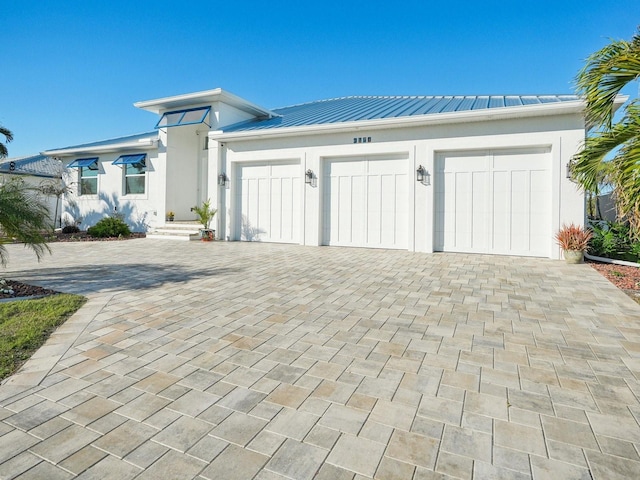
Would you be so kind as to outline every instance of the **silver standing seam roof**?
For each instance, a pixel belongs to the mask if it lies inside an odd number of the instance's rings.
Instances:
[[[69,146],[61,148],[49,149],[49,151],[54,151],[71,149],[88,148],[115,145],[127,142],[134,142],[138,140],[153,139],[157,138],[158,134],[157,129],[153,131],[130,135],[103,140],[88,143]]]
[[[28,175],[47,178],[61,178],[62,172],[62,164],[60,161],[44,155],[35,155],[33,156],[10,158],[0,161],[0,174],[9,174]]]
[[[517,107],[576,101],[580,98],[575,95],[503,95],[501,96],[353,96],[322,100],[275,109],[271,110],[279,117],[241,122],[221,129],[224,133],[284,128],[381,119],[385,119],[467,111]]]

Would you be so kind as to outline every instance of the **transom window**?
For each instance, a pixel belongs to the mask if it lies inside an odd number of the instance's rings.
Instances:
[[[212,108],[208,106],[206,107],[201,107],[168,112],[165,112],[154,128],[159,128],[189,125],[204,123],[206,117]]]

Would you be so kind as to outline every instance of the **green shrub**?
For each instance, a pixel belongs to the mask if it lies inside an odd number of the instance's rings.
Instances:
[[[113,217],[107,217],[100,220],[95,226],[88,228],[87,233],[91,236],[100,238],[111,237],[129,236],[131,232],[128,226],[121,218]]]
[[[594,222],[591,226],[593,235],[589,244],[589,253],[598,256],[608,258],[638,262],[640,259],[640,242],[632,242],[630,233],[630,229],[627,224],[618,222]]]
[[[67,225],[62,228],[62,233],[65,234],[69,234],[78,233],[81,231],[80,230],[77,226],[73,225]]]

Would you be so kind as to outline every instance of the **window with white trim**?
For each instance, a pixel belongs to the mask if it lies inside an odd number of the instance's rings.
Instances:
[[[119,165],[123,167],[124,181],[124,195],[140,195],[145,193],[146,183],[146,154],[139,154],[123,155],[113,162],[114,165]]]
[[[90,158],[84,158],[78,159],[70,163],[67,168],[78,168],[78,182],[79,186],[78,193],[80,195],[97,195],[98,191],[98,175],[99,171],[98,166],[98,157],[94,157]]]
[[[98,191],[98,170],[97,166],[89,166],[87,167],[80,167],[80,195],[97,195]]]
[[[136,194],[145,194],[146,174],[144,163],[137,163],[135,164],[126,164],[124,169],[125,173],[125,195]]]

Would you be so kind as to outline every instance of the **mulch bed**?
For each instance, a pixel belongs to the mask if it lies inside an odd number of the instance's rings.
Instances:
[[[586,262],[606,278],[617,287],[622,290],[637,301],[640,301],[640,268],[628,266],[604,263],[600,263],[587,260]]]
[[[84,231],[81,232],[66,234],[59,232],[57,232],[47,239],[48,242],[68,242],[91,241],[116,241],[132,239],[137,238],[145,238],[147,234],[143,233],[133,233],[127,237],[114,237],[100,238],[92,237]]]
[[[9,287],[14,291],[13,295],[8,294],[0,292],[0,299],[21,297],[42,296],[46,296],[61,293],[54,290],[48,289],[41,287],[27,284],[15,281],[7,280],[8,287]]]

